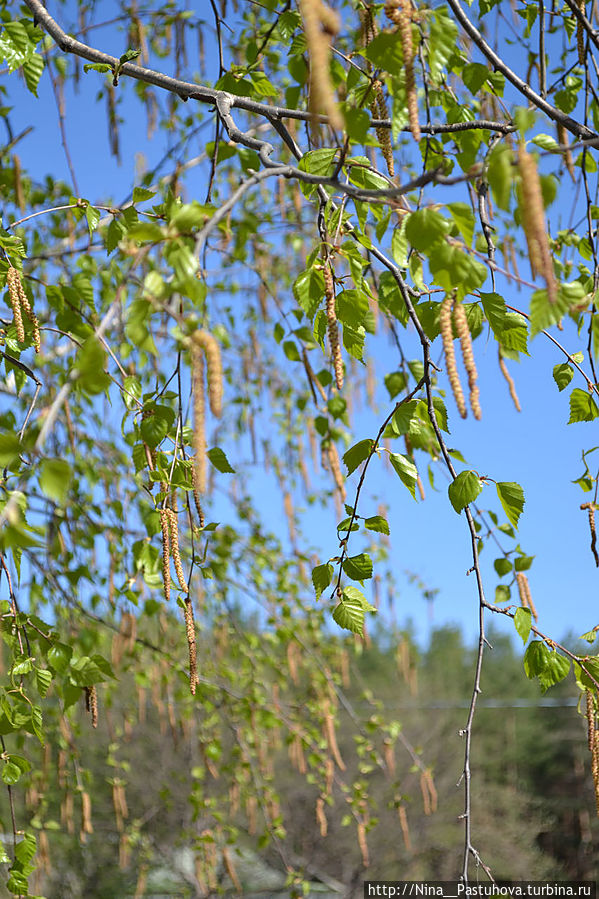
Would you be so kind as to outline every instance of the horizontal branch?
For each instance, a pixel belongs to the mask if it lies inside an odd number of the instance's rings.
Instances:
[[[549,103],[532,89],[529,84],[520,78],[489,45],[480,32],[465,14],[458,0],[447,0],[449,6],[462,28],[497,71],[501,72],[507,79],[526,99],[556,122],[578,137],[583,138],[595,137],[597,136],[591,129],[580,123]]]
[[[35,20],[55,41],[60,49],[96,64],[109,65],[114,72],[118,66],[119,76],[125,75],[175,94],[185,101],[192,99],[209,104],[216,103],[219,91],[182,80],[130,62],[121,65],[119,59],[96,49],[68,35],[48,12],[39,0],[24,0]],[[316,115],[308,111],[262,103],[239,95],[230,94],[232,107],[273,119],[291,119],[328,124],[328,116]],[[421,125],[419,130],[428,134],[455,133],[468,130],[488,130],[509,133],[515,130],[514,125],[486,120],[448,124],[444,123]],[[391,120],[372,119],[369,127],[391,129]],[[404,127],[401,132],[409,132],[410,128]],[[591,135],[587,128],[586,135]]]

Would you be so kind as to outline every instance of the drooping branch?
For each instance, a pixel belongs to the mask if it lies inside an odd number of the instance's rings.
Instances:
[[[169,76],[151,69],[128,62],[121,65],[119,59],[90,46],[68,35],[48,12],[39,0],[24,0],[37,22],[52,37],[63,52],[70,53],[95,64],[108,65],[114,71],[118,66],[119,76],[127,76],[175,94],[185,101],[192,99],[209,104],[215,104],[220,91]],[[273,119],[291,119],[328,124],[328,116],[317,115],[305,110],[262,103],[247,97],[230,94],[232,107]],[[455,133],[467,130],[489,130],[507,133],[515,130],[513,125],[487,120],[468,122],[421,125],[421,131],[428,134]],[[385,119],[371,121],[370,127],[392,128],[392,123]],[[574,131],[578,136],[595,136],[587,129],[583,132]],[[408,127],[401,131],[409,131]]]
[[[514,87],[530,102],[554,121],[561,125],[573,134],[580,138],[597,137],[592,131],[551,104],[537,93],[507,65],[503,59],[492,49],[483,36],[466,15],[458,0],[447,0],[449,6],[457,20],[466,33],[497,71],[501,72]]]

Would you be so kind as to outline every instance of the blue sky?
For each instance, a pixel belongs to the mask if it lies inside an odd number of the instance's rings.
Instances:
[[[498,368],[495,342],[484,333],[475,343],[483,413],[482,422],[460,421],[451,396],[447,400],[452,432],[447,442],[464,454],[469,467],[496,480],[517,481],[525,488],[526,504],[519,530],[521,547],[536,559],[528,576],[543,631],[555,638],[592,629],[596,622],[595,602],[599,572],[590,553],[587,517],[578,507],[591,497],[570,482],[582,474],[581,451],[599,443],[596,423],[567,426],[569,390],[559,393],[551,375],[552,367],[565,359],[541,334],[530,344],[531,356],[518,363],[508,362],[522,405],[522,414],[515,411]],[[463,515],[458,517],[447,500],[446,481],[439,467],[436,473],[437,493],[429,487],[423,470],[427,501],[414,502],[399,481],[378,462],[372,465],[370,488],[389,502],[393,563],[400,589],[390,613],[399,626],[410,620],[418,637],[425,641],[433,625],[457,623],[468,639],[474,639],[477,628],[477,598],[474,578],[466,573],[471,564],[469,532]],[[164,134],[147,141],[145,114],[140,104],[126,103],[126,120],[120,128],[122,163],[119,167],[109,151],[105,104],[95,100],[103,76],[93,72],[82,74],[78,94],[66,89],[68,140],[81,195],[93,202],[120,201],[130,192],[142,153],[150,169],[166,150]],[[41,80],[38,101],[30,95],[16,77],[3,76],[12,107],[11,121],[15,134],[34,123],[34,130],[15,147],[24,167],[41,177],[48,172],[69,181],[68,170],[62,150],[54,97],[46,74]],[[311,539],[323,562],[338,552],[333,510],[309,515]],[[377,416],[369,412],[353,421],[356,441],[374,434],[391,407],[382,389]],[[96,46],[116,55],[125,50],[124,35],[98,28],[91,36]],[[491,565],[496,555],[489,543],[481,556],[488,600],[492,600],[498,579]],[[397,367],[392,349],[382,337],[377,343],[377,371],[380,376]],[[499,281],[498,289],[510,304],[527,309],[528,296]],[[438,593],[431,609],[406,573],[413,572]],[[557,339],[571,351],[579,350],[579,339],[568,321]],[[492,484],[480,496],[479,506],[500,511]],[[204,142],[212,139],[211,129],[204,129],[192,143],[192,154],[201,153]],[[282,505],[276,492],[272,498],[272,520],[284,523]],[[190,182],[204,198],[200,177]],[[59,19],[63,13],[54,2],[48,7]],[[511,624],[499,616],[496,625],[511,630]],[[348,503],[357,479],[355,474],[348,485]],[[213,518],[227,513],[227,505],[217,507]],[[255,478],[256,489],[263,495],[264,481]],[[577,375],[571,385],[586,387]],[[364,514],[376,514],[374,501]],[[570,209],[564,204],[563,215],[567,219]],[[533,133],[550,129],[539,125]],[[412,358],[418,356],[416,341]],[[108,15],[111,4],[103,4]]]

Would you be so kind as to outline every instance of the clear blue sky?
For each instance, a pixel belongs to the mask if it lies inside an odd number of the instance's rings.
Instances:
[[[599,574],[590,551],[586,514],[579,510],[580,503],[591,498],[570,482],[582,473],[581,450],[599,443],[596,423],[567,426],[569,390],[559,394],[551,374],[552,366],[565,360],[542,335],[531,343],[532,356],[516,364],[508,362],[522,405],[522,414],[515,412],[497,365],[495,342],[483,334],[474,345],[479,372],[483,421],[460,421],[450,396],[447,401],[452,431],[448,443],[462,452],[471,468],[496,480],[517,481],[525,488],[526,504],[519,530],[522,548],[536,559],[529,575],[532,593],[540,616],[540,628],[558,640],[573,629],[578,634],[596,625],[595,604]],[[464,516],[458,517],[447,500],[446,483],[440,468],[436,472],[437,493],[430,489],[423,471],[427,501],[415,503],[400,482],[379,463],[373,464],[371,487],[389,502],[393,561],[400,588],[392,614],[400,625],[410,618],[420,639],[426,639],[432,625],[458,623],[468,639],[475,637],[477,625],[476,588],[473,576],[465,575],[471,563],[469,535]],[[131,189],[139,153],[145,156],[149,169],[165,152],[165,136],[158,133],[150,143],[146,138],[145,114],[138,104],[126,104],[126,121],[120,127],[122,164],[119,168],[109,151],[105,105],[95,101],[102,74],[82,74],[78,93],[66,90],[68,140],[81,195],[93,202],[123,199]],[[36,101],[14,77],[5,76],[14,133],[32,124],[35,128],[16,148],[24,167],[41,177],[47,173],[70,180],[61,143],[55,104],[47,75],[43,75]],[[323,562],[337,552],[333,511],[310,516],[310,536]],[[381,392],[378,415],[367,414],[353,420],[356,440],[373,435],[391,407]],[[126,49],[124,35],[100,28],[91,34],[96,46],[117,55]],[[492,600],[498,579],[492,567],[494,549],[489,543],[481,556],[488,598]],[[431,610],[404,574],[407,570],[416,573],[428,586],[439,591]],[[396,367],[392,347],[379,343],[376,369],[380,376]],[[527,309],[528,296],[500,283],[498,287],[508,302]],[[558,340],[574,352],[580,345],[574,328],[567,323]],[[501,511],[491,484],[481,494],[479,505]],[[284,523],[282,507],[277,493],[272,498],[272,517]],[[194,153],[199,153],[213,134],[205,130],[195,143]],[[49,10],[59,18],[65,15],[57,3],[49,3]],[[348,487],[348,503],[357,479],[355,474]],[[111,4],[103,4],[102,14],[109,17]],[[375,502],[364,513],[376,514]],[[512,627],[500,617],[497,626]],[[586,386],[576,375],[573,385]],[[412,358],[418,355],[415,341]]]

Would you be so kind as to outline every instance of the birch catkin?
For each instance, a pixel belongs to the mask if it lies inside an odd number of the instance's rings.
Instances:
[[[193,482],[195,490],[200,496],[206,492],[206,454],[204,376],[204,359],[202,351],[198,345],[194,342],[191,349],[191,367],[193,390],[193,407],[194,419],[193,428],[195,456],[194,457]]]
[[[461,303],[457,303],[454,308],[454,318],[458,335],[460,341],[464,366],[467,371],[470,394],[470,403],[474,416],[477,420],[481,419],[482,415],[479,398],[480,394],[477,384],[477,380],[478,376],[473,352],[471,336],[469,328],[465,309]]]
[[[335,295],[333,275],[329,260],[325,258],[323,271],[325,290],[327,323],[329,342],[335,375],[335,380],[338,391],[342,389],[344,380],[343,365],[338,329],[338,325],[335,304]]]
[[[421,137],[418,115],[417,97],[414,73],[414,51],[412,35],[411,12],[411,5],[410,0],[389,0],[385,4],[385,13],[392,23],[397,24],[402,47],[408,116],[411,133],[416,141],[420,141]]]
[[[206,357],[208,380],[208,387],[210,410],[214,416],[221,417],[222,413],[223,385],[222,363],[219,344],[212,334],[201,328],[192,335],[192,341],[194,345],[202,349]]]
[[[443,344],[446,363],[446,369],[452,391],[460,416],[465,419],[467,416],[467,410],[463,392],[456,364],[453,342],[452,315],[452,309],[454,302],[454,297],[449,293],[442,302],[440,310],[440,331]]]
[[[522,201],[521,205],[522,223],[527,243],[533,275],[539,274],[545,279],[549,302],[553,304],[557,303],[557,286],[547,232],[540,179],[534,157],[527,152],[524,143],[520,142],[518,149],[518,162],[521,178],[521,191]]]
[[[13,311],[13,319],[17,335],[17,340],[22,343],[25,339],[25,334],[22,317],[21,305],[19,288],[20,284],[20,279],[18,271],[14,267],[9,267],[7,274],[7,285],[11,304]]]
[[[517,394],[514,381],[508,370],[499,347],[498,354],[498,358],[500,370],[508,385],[510,395],[517,411],[520,412],[521,408],[520,402]]]
[[[337,105],[329,69],[329,38],[339,32],[340,22],[336,13],[320,0],[298,0],[304,26],[304,32],[307,44],[310,67],[310,109],[315,117],[321,113],[328,116],[330,126],[339,130],[343,129],[343,121]]]
[[[595,517],[596,505],[590,502],[580,504],[580,510],[588,510],[588,517],[591,540],[591,551],[593,554],[597,568],[599,566],[599,555],[597,551],[597,538]]]

